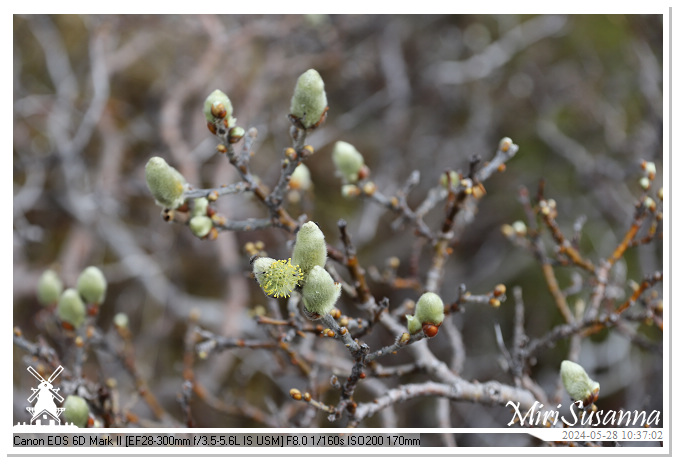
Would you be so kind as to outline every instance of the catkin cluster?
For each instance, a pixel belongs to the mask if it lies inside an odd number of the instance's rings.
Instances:
[[[43,272],[38,282],[36,292],[39,303],[46,308],[55,308],[55,316],[65,331],[72,334],[82,334],[81,328],[88,318],[92,319],[98,314],[100,305],[105,301],[108,282],[101,270],[94,266],[89,266],[80,273],[74,288],[68,288],[64,290],[64,285],[56,272],[50,269]],[[64,419],[66,423],[71,423],[79,427],[88,427],[93,423],[87,401],[78,395],[69,395],[64,402]]]
[[[324,268],[327,258],[327,249],[324,235],[318,226],[313,222],[307,222],[301,226],[297,234],[291,258],[284,260],[276,260],[266,257],[256,257],[253,263],[253,272],[257,281],[266,294],[276,298],[290,296],[294,290],[300,290],[305,310],[305,315],[311,319],[316,319],[326,315],[332,310],[341,293],[341,285],[335,281]]]
[[[85,322],[87,315],[96,316],[99,307],[103,302],[106,296],[107,282],[103,274],[99,268],[91,266],[83,270],[79,276],[75,288],[63,289],[63,283],[55,271],[51,270],[46,270],[38,281],[37,294],[38,301],[45,307],[56,307],[56,315],[66,329],[76,330]]]

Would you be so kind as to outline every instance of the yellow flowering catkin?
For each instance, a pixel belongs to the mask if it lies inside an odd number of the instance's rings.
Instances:
[[[277,298],[282,297],[286,298],[290,296],[292,292],[303,277],[303,273],[298,265],[292,265],[290,259],[284,260],[273,260],[269,258],[258,258],[254,264],[254,270],[255,276],[260,286],[267,295]]]

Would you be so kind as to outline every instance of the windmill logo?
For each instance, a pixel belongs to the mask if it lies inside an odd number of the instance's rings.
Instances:
[[[37,388],[30,388],[33,392],[28,398],[28,402],[31,403],[37,399],[33,407],[26,407],[27,411],[32,415],[30,425],[61,425],[61,420],[59,417],[64,410],[64,408],[57,407],[56,401],[63,404],[64,398],[58,392],[60,388],[54,388],[53,383],[64,368],[60,364],[46,381],[31,365],[27,369],[40,383]]]
[[[62,423],[60,416],[64,412],[65,408],[57,406],[65,401],[59,393],[60,388],[55,388],[53,384],[54,382],[64,369],[60,364],[46,381],[32,366],[27,367],[28,372],[39,382],[38,388],[31,388],[32,393],[27,399],[29,403],[34,403],[33,407],[25,407],[31,416],[30,423],[23,422],[23,423],[18,422],[14,426],[14,432],[36,432],[36,426],[40,427],[40,432],[59,432],[68,430],[77,431],[78,427],[73,424],[68,422]]]

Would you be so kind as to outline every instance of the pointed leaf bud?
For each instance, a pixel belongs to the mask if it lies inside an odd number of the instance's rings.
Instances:
[[[213,123],[218,120],[223,119],[229,120],[233,113],[233,108],[229,98],[225,93],[218,89],[212,92],[206,99],[204,102],[203,110],[207,121]]]
[[[147,184],[158,205],[171,209],[176,209],[184,203],[185,179],[177,170],[167,164],[163,158],[159,157],[153,157],[146,163],[145,174]]]
[[[76,329],[81,326],[85,319],[85,306],[77,290],[70,288],[63,292],[59,300],[57,310],[57,315],[61,321],[68,323]]]
[[[253,266],[253,272],[257,281],[266,294],[275,298],[281,297],[288,298],[301,280],[304,275],[298,266],[291,264],[290,259],[286,260],[276,260],[266,257],[260,257],[255,259]]]
[[[292,255],[292,264],[300,267],[301,270],[306,277],[314,266],[324,267],[327,259],[327,249],[323,233],[314,222],[310,221],[301,226],[300,230],[298,231]]]
[[[213,226],[213,220],[206,216],[196,216],[190,219],[189,226],[192,232],[195,236],[199,238],[203,238],[207,236],[210,232]]]
[[[100,304],[104,301],[107,288],[107,282],[101,270],[94,266],[90,266],[83,271],[80,275],[77,282],[77,289],[82,299],[89,304]]]
[[[359,172],[364,165],[364,160],[362,156],[353,145],[343,141],[338,141],[334,146],[332,157],[338,175],[343,178],[346,183],[352,183],[357,181]]]
[[[290,113],[300,125],[307,129],[314,127],[321,123],[327,108],[327,98],[324,89],[324,83],[319,73],[313,69],[309,69],[298,78],[291,102]]]
[[[64,410],[63,415],[65,422],[72,423],[76,426],[81,428],[86,426],[89,416],[89,408],[87,402],[79,396],[73,395],[69,395],[64,402]]]
[[[326,270],[319,266],[315,266],[310,272],[302,289],[302,299],[305,306],[306,310],[311,318],[321,317],[327,315],[333,308],[341,293],[341,285],[335,282],[331,276]]]
[[[571,361],[565,360],[561,362],[560,373],[563,384],[566,390],[574,401],[582,401],[584,407],[590,404],[598,398],[600,387],[599,383],[592,380],[580,365]]]
[[[63,284],[54,270],[46,270],[42,275],[39,280],[37,288],[37,296],[40,303],[44,306],[49,306],[57,303],[63,290]]]
[[[422,330],[422,325],[420,321],[415,317],[411,315],[406,315],[408,332],[411,334],[414,334]]]
[[[423,324],[428,323],[437,326],[441,324],[444,318],[444,306],[443,302],[439,296],[432,292],[427,292],[420,297],[416,305],[415,312],[415,317]]]

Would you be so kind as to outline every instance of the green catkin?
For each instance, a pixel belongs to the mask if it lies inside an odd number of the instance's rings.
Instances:
[[[213,226],[213,222],[209,217],[205,216],[195,216],[191,218],[189,223],[189,227],[194,235],[199,238],[202,238],[208,235]]]
[[[311,177],[310,172],[307,166],[303,164],[299,164],[295,169],[290,177],[289,185],[292,189],[305,191],[310,189],[312,185]]]
[[[310,221],[302,225],[296,236],[296,240],[292,255],[292,265],[299,266],[304,275],[308,276],[310,271],[316,266],[324,267],[327,259],[327,249],[324,236],[322,232],[314,222]]]
[[[599,383],[592,380],[582,366],[574,362],[567,360],[561,362],[560,371],[560,375],[564,386],[571,398],[575,401],[579,401],[588,402],[588,399],[598,394],[600,386]]]
[[[304,127],[308,129],[317,125],[320,121],[327,108],[327,99],[324,87],[324,83],[319,73],[313,69],[309,69],[298,78],[291,102],[290,112]]]
[[[148,187],[155,199],[157,204],[166,208],[172,209],[176,209],[184,203],[184,195],[186,182],[183,176],[175,169],[167,164],[163,158],[155,156],[151,158],[147,163],[145,169],[146,182]]]
[[[194,199],[193,206],[191,213],[192,217],[206,216],[209,203],[208,199],[204,197]]]
[[[80,327],[84,321],[86,312],[85,306],[77,290],[70,288],[63,292],[59,300],[57,310],[57,315],[60,320],[71,325],[76,329]]]
[[[45,270],[39,280],[37,288],[37,296],[40,303],[44,306],[50,306],[57,303],[63,290],[63,284],[54,270]]]
[[[320,266],[315,266],[310,272],[302,289],[302,300],[307,311],[322,317],[326,315],[332,310],[340,295],[341,291],[341,284],[335,282],[328,272]]]
[[[73,395],[69,395],[64,402],[64,410],[63,414],[65,422],[72,423],[76,426],[81,428],[86,426],[89,418],[89,408],[86,401],[79,396]]]
[[[422,295],[416,304],[415,313],[415,318],[417,318],[421,324],[430,323],[428,324],[439,325],[443,322],[444,316],[444,304],[440,297],[436,293],[428,292]]]
[[[77,282],[77,290],[83,300],[89,304],[101,304],[105,298],[107,287],[107,282],[101,270],[94,266],[90,266],[83,271],[80,275]]]
[[[343,141],[339,141],[335,143],[332,155],[334,165],[339,176],[347,183],[353,183],[357,181],[359,172],[364,164],[363,156],[359,153],[353,145]]]

